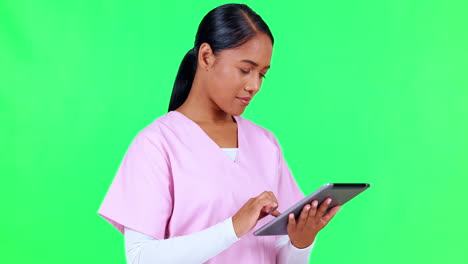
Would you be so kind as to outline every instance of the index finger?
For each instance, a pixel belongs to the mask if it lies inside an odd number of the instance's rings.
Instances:
[[[270,191],[269,193],[271,198],[275,201],[276,205],[274,208],[275,210],[270,214],[276,217],[280,215],[281,213],[276,209],[279,207],[279,203],[276,197],[273,192]]]
[[[271,212],[271,216],[272,215],[276,217],[282,214],[277,210],[273,210],[275,211]]]

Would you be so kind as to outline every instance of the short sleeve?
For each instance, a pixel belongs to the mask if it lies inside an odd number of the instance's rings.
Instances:
[[[273,140],[275,145],[277,149],[278,158],[278,192],[277,197],[279,204],[278,210],[282,213],[288,209],[293,205],[305,197],[293,176],[289,167],[283,155],[282,149],[278,141],[273,134]]]
[[[125,226],[157,239],[164,239],[166,227],[172,213],[173,201],[173,193],[172,178],[170,164],[159,139],[150,138],[143,129],[134,139],[128,148],[111,185],[97,213],[116,228],[123,234]]]

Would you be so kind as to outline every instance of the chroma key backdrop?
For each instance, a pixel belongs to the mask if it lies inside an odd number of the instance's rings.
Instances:
[[[318,236],[309,263],[467,263],[468,209],[466,202],[468,183],[468,1],[449,0],[263,1],[244,1],[267,22],[275,38],[271,67],[259,92],[242,116],[272,131],[279,140],[292,173],[304,193],[308,194],[328,182],[370,182],[371,187],[346,205]],[[166,113],[177,70],[185,53],[192,48],[197,28],[203,16],[224,1],[205,1],[1,0],[0,5],[0,50],[1,192],[1,263],[126,263],[123,236],[97,214],[98,210],[130,143],[140,130]]]

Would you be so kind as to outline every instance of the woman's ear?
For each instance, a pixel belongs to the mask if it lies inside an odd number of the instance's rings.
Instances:
[[[210,45],[207,43],[202,43],[200,46],[198,56],[198,66],[202,69],[206,71],[209,71],[213,66],[216,60],[216,58],[212,50]]]

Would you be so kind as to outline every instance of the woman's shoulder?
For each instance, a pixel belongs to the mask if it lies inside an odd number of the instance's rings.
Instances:
[[[167,129],[170,122],[170,112],[165,114],[157,117],[153,119],[153,121],[148,124],[140,130],[140,133],[163,133]]]
[[[135,140],[139,140],[156,145],[161,145],[166,140],[169,129],[170,131],[169,124],[170,122],[168,113],[157,117],[152,121],[144,126],[139,130],[137,132],[135,136]]]
[[[189,132],[188,130],[193,127],[185,120],[175,113],[169,112],[157,117],[151,122],[141,129],[138,132],[136,137],[142,138],[155,144],[162,144],[177,135],[181,135]],[[272,131],[256,122],[241,116],[236,116],[236,120],[240,123],[241,128],[252,140],[259,141],[267,141],[277,146],[278,144],[278,140]]]

